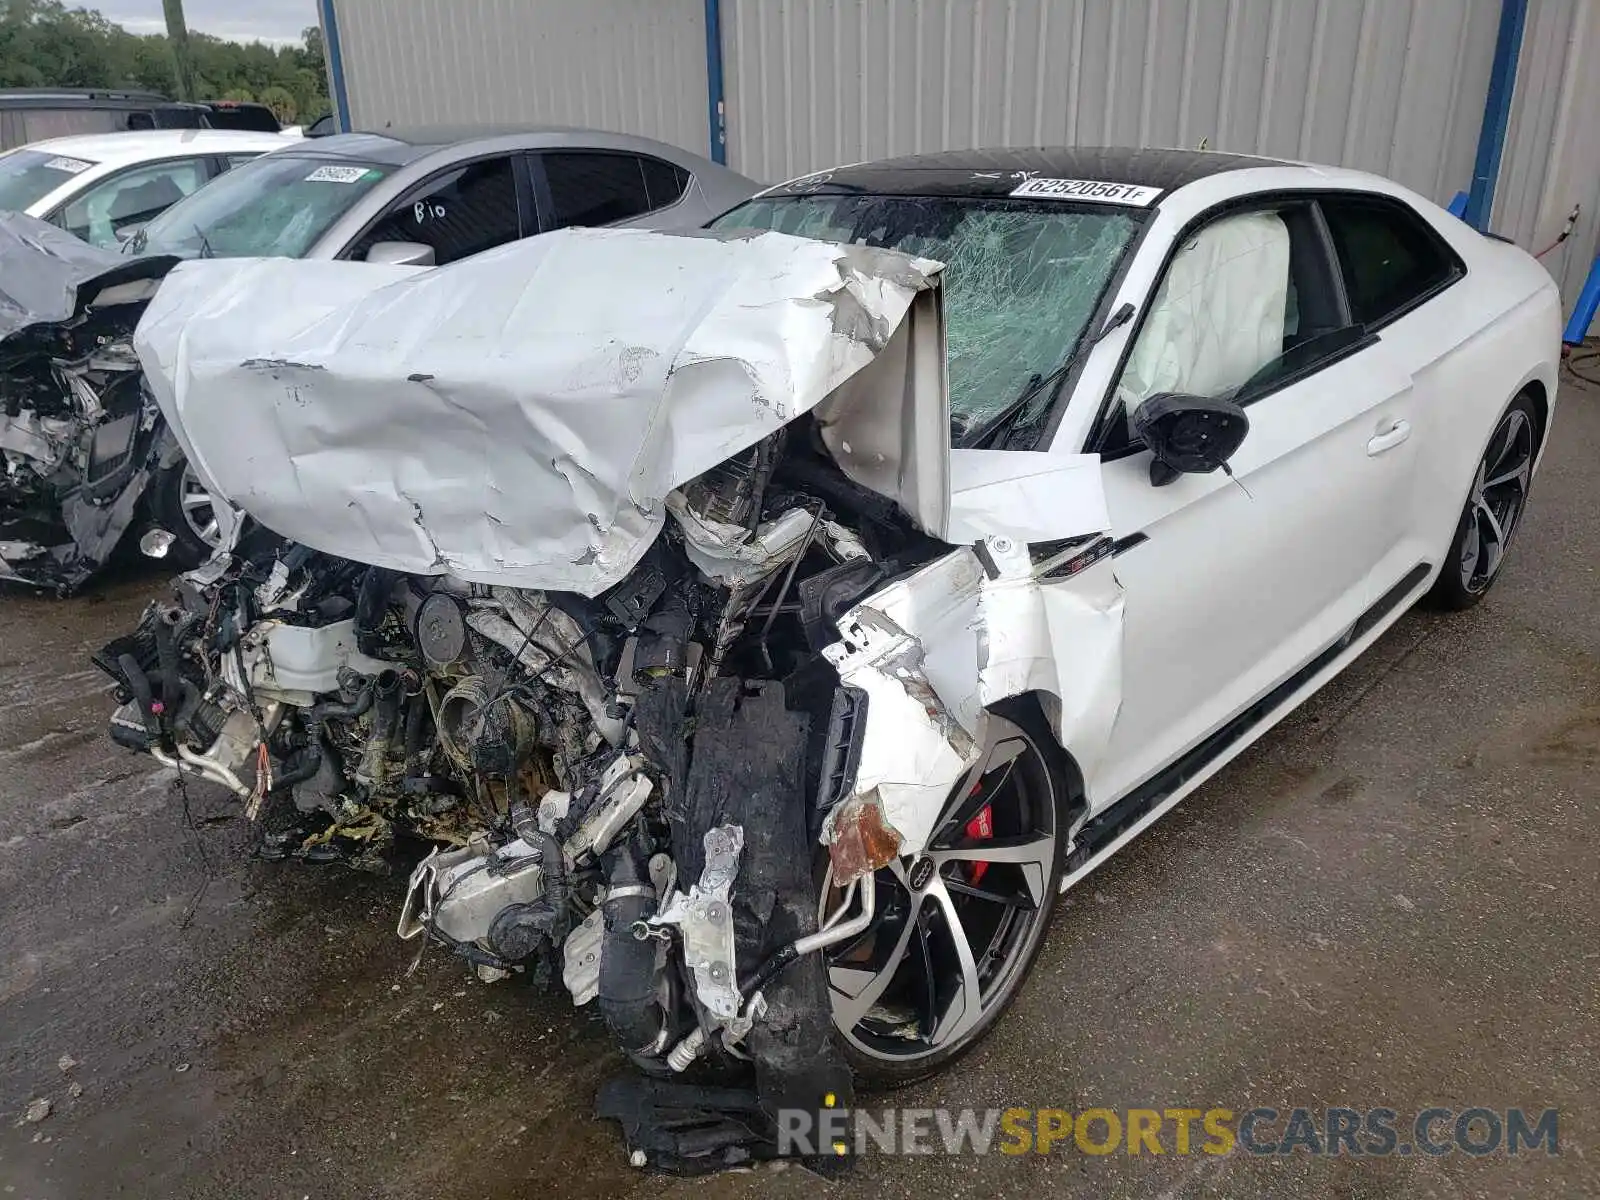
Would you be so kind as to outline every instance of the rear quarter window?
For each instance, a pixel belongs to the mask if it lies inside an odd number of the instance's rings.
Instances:
[[[1375,197],[1335,197],[1322,200],[1322,208],[1337,250],[1354,320],[1369,329],[1395,319],[1449,285],[1465,271],[1458,258],[1434,229],[1402,202]]]
[[[647,189],[649,203],[652,210],[675,203],[681,198],[689,183],[689,173],[681,167],[647,156],[641,156],[639,160]]]

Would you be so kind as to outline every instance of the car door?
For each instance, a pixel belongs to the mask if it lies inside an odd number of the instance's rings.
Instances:
[[[1398,538],[1393,513],[1406,491],[1407,439],[1401,434],[1413,383],[1402,365],[1352,319],[1323,218],[1311,199],[1290,199],[1204,219],[1178,240],[1117,378],[1115,417],[1102,439],[1104,481],[1116,545],[1115,573],[1125,593],[1122,705],[1096,775],[1087,783],[1094,808],[1112,803],[1205,742],[1347,633],[1375,599],[1372,580]],[[1124,416],[1162,391],[1230,398],[1245,406],[1251,427],[1226,474],[1182,475],[1162,485],[1152,482],[1151,455],[1133,442]]]
[[[694,213],[678,213],[692,189],[692,177],[687,170],[655,157],[619,151],[585,150],[549,150],[530,156],[544,230],[570,227],[614,225],[650,227],[685,227],[699,224],[703,215],[698,208]]]
[[[518,155],[502,154],[456,164],[435,173],[394,202],[351,245],[342,257],[364,260],[373,246],[381,242],[398,242],[426,246],[432,251],[434,265],[445,265],[531,234],[536,228]]]
[[[1439,301],[1435,299],[1465,276],[1465,266],[1438,233],[1402,200],[1368,193],[1337,193],[1318,198],[1338,255],[1354,321],[1378,338],[1372,354],[1382,356],[1413,378],[1414,386],[1406,412],[1397,414],[1407,427],[1381,440],[1393,466],[1403,466],[1411,486],[1391,515],[1395,538],[1386,561],[1378,567],[1377,587],[1384,590],[1413,573],[1419,563],[1438,558],[1440,544],[1453,528],[1440,522],[1438,492],[1460,486],[1460,430],[1464,425],[1460,393],[1437,368],[1443,359],[1474,333],[1475,317],[1457,305],[1468,301],[1459,293]]]
[[[209,157],[199,156],[144,164],[102,178],[61,206],[48,219],[83,240],[102,247],[114,248],[119,244],[118,233],[142,225],[205,185],[212,173]]]

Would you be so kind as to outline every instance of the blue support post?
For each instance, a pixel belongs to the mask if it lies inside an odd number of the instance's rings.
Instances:
[[[1457,192],[1447,207],[1447,211],[1452,215],[1460,219],[1465,219],[1465,214],[1469,197],[1467,192]]]
[[[323,33],[324,45],[330,77],[337,123],[341,132],[349,132],[351,128],[350,112],[342,60],[341,46],[334,0],[317,0]]]
[[[704,19],[706,38],[710,159],[719,164],[726,164],[726,128],[720,0],[704,0]]]
[[[1597,256],[1569,323],[1563,335],[1563,342],[1573,347],[1582,344],[1600,306],[1600,256]]]
[[[1485,108],[1467,206],[1462,218],[1479,231],[1485,228],[1490,217],[1512,105],[1517,67],[1528,8],[1528,0],[1502,0],[1502,7]]]

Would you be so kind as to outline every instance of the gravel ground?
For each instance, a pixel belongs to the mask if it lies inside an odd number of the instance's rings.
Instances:
[[[1560,1108],[1560,1154],[1384,1158],[1081,1155],[868,1158],[830,1186],[796,1170],[663,1182],[627,1168],[615,1129],[590,1118],[595,1087],[621,1064],[593,1019],[537,989],[476,986],[455,961],[393,938],[402,881],[325,868],[260,866],[246,859],[248,832],[228,796],[198,783],[184,791],[148,760],[116,751],[103,736],[110,703],[85,654],[130,624],[162,579],[123,577],[68,603],[8,592],[0,602],[0,1190],[40,1200],[98,1197],[609,1197],[856,1196],[1465,1197],[1600,1195],[1600,1136],[1587,1101],[1599,1076],[1600,946],[1593,934],[1600,859],[1600,532],[1593,465],[1600,460],[1600,390],[1566,385],[1552,447],[1506,575],[1486,603],[1462,617],[1409,614],[1368,656],[1068,897],[1033,977],[1000,1030],[955,1072],[891,1097],[913,1107],[1389,1107],[1408,1117],[1424,1107]]]

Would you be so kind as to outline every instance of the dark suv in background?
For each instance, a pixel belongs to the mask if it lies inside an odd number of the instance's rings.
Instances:
[[[277,132],[280,125],[267,106],[252,102],[220,101],[189,103],[171,101],[157,93],[128,90],[64,89],[0,89],[0,152],[45,138],[121,131],[178,128],[214,128]]]

